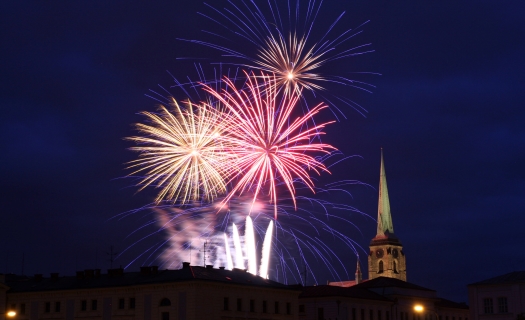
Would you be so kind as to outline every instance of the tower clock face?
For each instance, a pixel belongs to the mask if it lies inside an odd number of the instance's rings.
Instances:
[[[393,249],[392,254],[394,258],[397,258],[399,253],[398,254],[398,250],[397,249]]]
[[[377,258],[379,258],[383,257],[384,253],[384,250],[382,249],[377,249],[375,252]]]

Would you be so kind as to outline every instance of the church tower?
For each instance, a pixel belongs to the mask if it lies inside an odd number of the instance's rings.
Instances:
[[[369,279],[373,279],[379,277],[387,277],[394,278],[406,281],[406,260],[401,242],[394,234],[388,194],[387,184],[383,158],[383,153],[381,149],[381,160],[378,207],[377,232],[375,237],[371,241],[370,246],[370,250],[368,258],[368,269]]]

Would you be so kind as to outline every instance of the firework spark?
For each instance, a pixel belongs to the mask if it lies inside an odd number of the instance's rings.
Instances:
[[[209,201],[226,192],[226,184],[223,177],[227,176],[225,163],[231,163],[235,154],[225,152],[224,140],[218,139],[223,133],[217,110],[209,108],[205,105],[199,106],[194,111],[194,106],[190,102],[186,103],[187,107],[184,111],[174,99],[173,102],[174,112],[169,111],[164,107],[160,107],[160,114],[143,112],[151,124],[135,124],[138,130],[144,136],[134,136],[126,139],[136,142],[138,146],[129,148],[140,153],[139,159],[129,162],[129,168],[138,168],[130,176],[146,170],[146,176],[140,180],[141,190],[150,185],[154,185],[161,189],[156,198],[157,203],[163,200],[169,200],[175,202],[186,203],[191,200],[205,200]]]
[[[318,124],[309,124],[318,113],[328,106],[320,104],[310,109],[307,113],[292,120],[293,112],[300,95],[294,92],[289,95],[280,95],[274,85],[275,77],[263,75],[257,76],[253,73],[245,73],[248,80],[245,85],[245,90],[238,89],[230,79],[224,78],[227,88],[219,92],[204,84],[204,88],[222,104],[225,110],[222,122],[227,124],[226,135],[231,152],[236,155],[235,164],[236,172],[232,172],[232,176],[229,181],[235,181],[225,201],[229,200],[236,194],[242,194],[248,190],[253,191],[253,203],[266,185],[271,203],[274,203],[274,214],[277,218],[277,185],[279,181],[285,185],[295,204],[295,188],[294,183],[303,183],[314,193],[314,184],[308,172],[313,171],[320,175],[320,171],[329,172],[323,163],[311,155],[312,153],[327,154],[337,149],[328,144],[314,142],[322,133],[322,128],[334,121]]]
[[[276,3],[267,2],[269,14],[264,12],[254,1],[241,1],[236,4],[230,1],[232,8],[226,8],[222,11],[207,4],[221,19],[217,19],[212,15],[199,13],[219,26],[218,30],[224,30],[226,35],[220,35],[215,32],[205,32],[220,39],[226,38],[230,40],[229,36],[238,37],[244,43],[254,45],[257,52],[256,56],[243,53],[246,46],[238,50],[218,44],[215,40],[210,41],[179,39],[206,46],[222,52],[223,56],[237,59],[232,64],[277,75],[275,85],[282,89],[288,94],[306,89],[310,91],[324,90],[324,83],[336,83],[357,88],[369,92],[374,86],[365,82],[351,79],[346,76],[331,75],[322,69],[324,65],[337,60],[373,52],[370,43],[353,46],[347,45],[351,40],[362,32],[361,28],[366,22],[353,29],[347,29],[340,33],[334,31],[346,12],[341,13],[327,29],[324,34],[318,37],[314,27],[323,1],[309,0],[303,10],[300,6],[301,1],[297,1],[295,8],[288,3],[288,10],[282,8]],[[351,104],[354,108],[361,109],[358,105],[349,100],[342,99],[344,103]],[[372,72],[356,72],[363,74]]]

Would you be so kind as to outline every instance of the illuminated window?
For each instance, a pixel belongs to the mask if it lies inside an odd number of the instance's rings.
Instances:
[[[498,300],[498,312],[501,313],[507,313],[508,311],[507,301],[507,297],[499,297]]]
[[[484,313],[487,314],[492,314],[493,312],[493,302],[492,298],[484,298],[483,301],[484,309]]]

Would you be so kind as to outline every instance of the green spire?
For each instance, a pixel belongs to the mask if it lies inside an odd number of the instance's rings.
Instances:
[[[377,223],[378,221],[377,230],[377,236],[385,236],[385,233],[394,234],[392,219],[390,210],[390,206],[388,193],[386,177],[383,158],[383,151],[381,148],[381,159],[380,178],[379,189],[378,212],[378,216]]]

